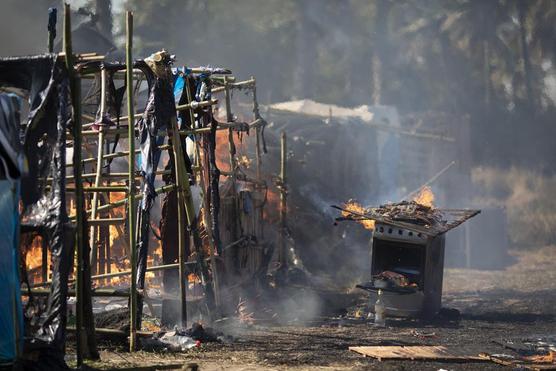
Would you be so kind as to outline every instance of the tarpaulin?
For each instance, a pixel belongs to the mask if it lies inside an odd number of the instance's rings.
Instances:
[[[66,127],[71,117],[71,113],[68,76],[64,65],[55,54],[37,56],[0,59],[0,86],[16,88],[28,92],[29,98],[29,115],[26,123],[20,130],[20,138],[29,171],[23,175],[21,185],[21,199],[23,204],[22,223],[29,228],[41,228],[45,231],[48,244],[51,252],[52,280],[46,315],[42,321],[36,337],[52,347],[61,354],[64,350],[67,313],[68,276],[72,265],[73,247],[67,223],[65,188],[66,167],[65,161]],[[49,190],[46,187],[48,178],[51,178]]]
[[[150,227],[150,210],[156,195],[154,182],[161,152],[159,146],[163,144],[165,135],[159,135],[159,131],[164,130],[170,127],[170,121],[176,114],[173,95],[172,76],[170,70],[172,59],[166,52],[158,52],[145,60],[145,65],[139,67],[146,75],[149,88],[149,95],[144,113],[137,123],[139,131],[141,155],[142,190],[143,194],[138,212],[138,219],[139,233],[137,243],[138,260],[137,265],[137,287],[143,290],[147,265],[148,248]]]
[[[17,348],[21,349],[21,345],[23,330],[23,317],[22,313],[18,267],[19,219],[18,203],[19,197],[19,179],[23,171],[22,150],[19,141],[19,121],[20,101],[18,97],[13,95],[3,94],[0,97],[0,234],[1,238],[0,243],[0,290],[0,333],[0,363],[13,361],[17,355]]]

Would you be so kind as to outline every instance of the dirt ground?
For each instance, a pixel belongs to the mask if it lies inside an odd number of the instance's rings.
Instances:
[[[445,269],[443,306],[458,309],[461,313],[461,320],[436,320],[427,322],[410,320],[390,320],[387,328],[376,328],[362,320],[335,318],[323,318],[303,326],[293,323],[287,326],[231,326],[226,329],[235,337],[231,343],[204,343],[199,347],[183,353],[155,353],[142,351],[132,354],[105,341],[100,344],[102,361],[88,364],[98,369],[125,368],[135,369],[139,366],[158,365],[162,368],[196,363],[200,370],[306,370],[313,369],[336,370],[416,370],[485,370],[507,368],[490,362],[458,363],[450,362],[396,361],[378,361],[347,350],[349,346],[380,345],[442,345],[459,349],[465,348],[473,352],[489,352],[502,353],[507,351],[493,341],[539,335],[556,335],[556,246],[511,253],[515,258],[515,264],[501,271],[482,271],[463,269]]]

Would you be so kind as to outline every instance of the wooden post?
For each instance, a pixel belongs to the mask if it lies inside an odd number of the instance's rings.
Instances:
[[[287,220],[286,221],[287,215],[287,151],[286,134],[283,130],[281,133],[281,151],[280,174],[280,237],[279,258],[280,268],[282,269],[286,268],[287,262],[286,242]]]
[[[64,4],[64,17],[63,40],[64,51],[73,108],[73,125],[72,132],[74,140],[73,145],[73,162],[78,165],[74,166],[75,192],[75,205],[76,209],[75,226],[76,274],[76,297],[77,359],[78,366],[83,365],[84,350],[87,349],[86,357],[93,359],[98,358],[92,313],[92,302],[90,294],[90,272],[85,260],[85,248],[84,231],[85,227],[84,196],[81,175],[82,171],[81,164],[81,128],[81,83],[79,78],[74,75],[74,58],[72,50],[71,31],[71,12],[69,4]]]
[[[53,53],[54,40],[56,36],[57,11],[57,8],[53,7],[48,9],[48,41],[47,45],[48,51],[49,53]]]
[[[126,70],[127,108],[129,120],[128,129],[128,149],[129,153],[128,157],[129,165],[128,187],[129,187],[127,196],[129,237],[131,272],[130,295],[130,352],[136,351],[137,321],[137,294],[136,289],[137,267],[137,259],[135,225],[135,199],[134,188],[135,178],[135,156],[134,107],[133,84],[133,68],[132,49],[133,27],[133,17],[132,12],[128,11],[126,13]]]
[[[185,255],[185,244],[186,238],[184,225],[185,217],[184,213],[185,203],[185,199],[184,191],[186,188],[189,192],[189,180],[185,172],[185,167],[183,163],[183,154],[176,119],[174,116],[171,120],[171,129],[175,175],[177,190],[176,194],[177,198],[177,209],[178,213],[177,217],[178,233],[178,269],[180,308],[180,326],[183,328],[187,327],[186,287],[185,266],[185,261],[187,258]]]
[[[211,220],[208,214],[210,209],[207,196],[205,193],[206,187],[205,189],[204,173],[201,160],[199,147],[200,145],[201,135],[197,134],[195,136],[195,152],[196,164],[195,168],[198,169],[200,187],[201,189],[201,195],[203,202],[203,215],[204,223],[207,229],[210,253],[210,263],[212,268],[213,280],[213,285],[216,309],[219,310],[220,305],[219,284],[218,273],[216,265],[215,253],[216,249],[212,235],[212,227]],[[186,81],[185,86],[188,102],[190,105],[193,101],[191,91],[188,83]],[[193,109],[189,109],[190,118],[192,125],[195,121]]]
[[[106,102],[106,70],[102,67],[100,77],[101,81],[100,104],[100,116],[101,124],[99,130],[97,154],[97,165],[94,184],[95,187],[99,187],[101,183],[103,164],[104,138],[105,140],[104,128],[101,122],[105,112]],[[98,244],[100,240],[99,235],[99,228],[94,225],[91,229],[90,241],[91,251],[90,262],[91,260],[91,269],[93,275],[97,273]],[[91,219],[96,219],[97,215],[98,198],[99,194],[98,191],[93,193]]]
[[[224,76],[225,100],[226,115],[227,119],[227,123],[233,123],[233,114],[231,110],[231,95],[230,87],[228,83],[228,77]],[[233,137],[233,131],[231,127],[228,130],[229,149],[230,157],[230,171],[232,174],[235,172],[236,166],[235,158],[236,150]]]
[[[262,171],[261,138],[261,127],[257,125],[256,130],[256,145],[255,149],[256,161],[256,179],[259,184],[262,182]],[[256,81],[254,77],[250,77],[253,82],[253,111],[255,120],[261,119],[260,115],[258,102],[257,98]],[[261,206],[258,211],[258,224],[256,227],[261,239],[264,239],[263,207]]]

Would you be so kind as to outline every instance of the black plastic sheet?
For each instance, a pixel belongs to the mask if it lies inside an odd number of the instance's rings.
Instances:
[[[149,95],[144,113],[137,123],[139,131],[141,156],[142,191],[143,195],[138,212],[138,221],[139,233],[137,243],[138,260],[137,265],[137,287],[143,290],[147,265],[150,224],[150,211],[156,195],[154,184],[157,169],[161,153],[159,146],[163,144],[164,136],[159,135],[159,131],[170,128],[170,121],[176,114],[170,70],[171,58],[166,58],[159,63],[162,70],[166,69],[168,73],[160,74],[158,70],[153,71],[150,67],[145,64],[140,67],[147,77],[147,82],[149,86]]]
[[[53,347],[56,352],[64,353],[67,316],[68,277],[72,266],[73,247],[66,209],[65,185],[66,169],[65,163],[66,149],[66,128],[71,119],[71,108],[68,75],[64,65],[58,59],[56,54],[38,56],[0,59],[0,86],[16,88],[29,93],[29,115],[26,125],[22,126],[20,133],[20,139],[28,166],[28,172],[23,174],[21,191],[23,207],[22,226],[41,228],[46,231],[46,236],[51,253],[52,281],[46,316],[42,322],[36,338]],[[51,179],[50,188],[47,190],[47,177]]]

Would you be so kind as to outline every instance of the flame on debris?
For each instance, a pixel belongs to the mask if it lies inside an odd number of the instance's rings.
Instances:
[[[25,263],[29,281],[30,284],[33,284],[41,282],[42,253],[42,241],[43,237],[39,235],[36,235],[29,238],[23,239],[21,244],[25,246],[24,255],[25,259]],[[51,263],[50,258],[50,251],[47,254],[47,275],[50,276],[50,267]]]
[[[364,214],[367,212],[366,208],[356,202],[355,202],[351,200],[346,203],[343,206],[347,211],[342,211],[342,216],[347,217],[351,216],[351,215],[348,211],[350,211],[359,214]],[[367,219],[369,220],[358,220],[359,223],[363,225],[363,227],[369,230],[374,230],[375,226],[375,221],[373,220]]]
[[[432,208],[434,207],[434,195],[431,188],[428,186],[423,186],[419,192],[413,199],[418,204]]]
[[[130,264],[129,260],[126,256],[126,247],[128,243],[126,239],[125,227],[124,224],[109,225],[109,241],[111,252],[110,271],[113,273],[123,271],[130,269]],[[110,286],[120,286],[129,284],[130,280],[129,276],[118,276],[107,279],[107,284]],[[121,206],[110,210],[110,217],[126,217],[125,212],[125,206]],[[114,192],[109,195],[110,202],[116,202],[125,199],[127,195],[123,192]],[[121,185],[126,185],[122,183]]]

